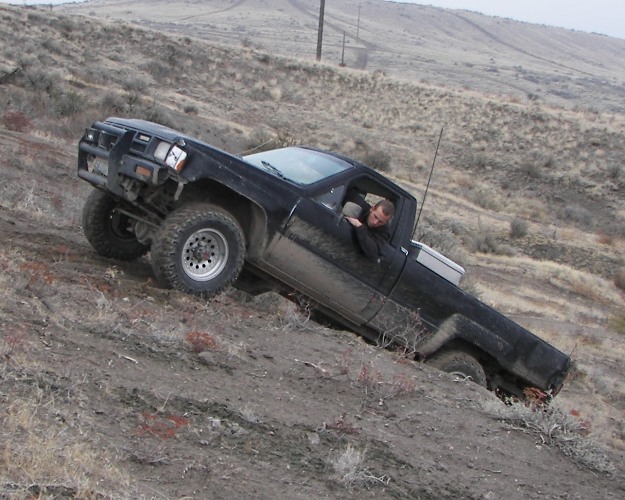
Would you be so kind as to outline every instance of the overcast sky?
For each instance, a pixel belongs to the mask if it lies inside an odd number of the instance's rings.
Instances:
[[[392,0],[396,1],[456,9],[465,9],[489,15],[509,18],[522,21],[597,33],[625,39],[625,0]]]
[[[391,0],[402,2],[457,9],[462,9],[474,11],[489,15],[509,18],[517,20],[602,34],[625,39],[625,0]],[[63,3],[68,0],[0,0],[1,3],[26,4],[54,4]],[[338,2],[342,0],[326,0],[327,3]]]

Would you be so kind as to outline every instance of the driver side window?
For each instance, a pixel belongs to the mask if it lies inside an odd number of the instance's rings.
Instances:
[[[315,198],[315,201],[319,203],[332,211],[337,212],[340,205],[341,205],[345,190],[345,186],[341,186],[333,187],[327,192],[320,195]]]
[[[314,200],[330,210],[341,216],[358,217],[362,214],[363,210],[367,209],[375,203],[375,201],[371,202],[371,197],[368,193],[363,192],[359,189],[352,186],[348,187],[342,185],[333,188],[329,191],[315,197]]]
[[[351,180],[349,184],[336,186],[325,192],[315,197],[314,200],[340,217],[353,217],[358,218],[367,210],[381,200],[386,199],[390,200],[397,209],[398,196],[374,178],[365,175]],[[391,220],[391,232],[393,232],[394,226],[393,220]]]

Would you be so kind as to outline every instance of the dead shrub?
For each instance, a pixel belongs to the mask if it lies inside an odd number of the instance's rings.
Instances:
[[[100,106],[103,108],[104,114],[113,113],[120,113],[125,111],[127,107],[125,101],[119,94],[109,91],[101,98],[101,102]]]
[[[185,114],[192,115],[196,115],[199,113],[199,109],[196,104],[189,103],[184,106],[183,110]]]
[[[17,352],[24,349],[26,345],[25,334],[25,325],[10,327],[6,324],[5,330],[2,336],[0,336],[0,362],[4,359],[9,360]]]
[[[618,333],[625,334],[625,309],[615,315],[610,321],[610,327]]]
[[[70,91],[60,95],[56,103],[56,110],[59,115],[68,117],[76,114],[83,109],[84,105],[85,107],[84,99],[81,95],[74,91]]]
[[[145,81],[139,78],[132,78],[122,83],[122,87],[125,91],[125,98],[128,108],[132,109],[139,105],[143,101],[145,97],[148,85]]]
[[[140,118],[160,124],[171,128],[175,128],[184,132],[184,127],[173,118],[166,108],[160,106],[153,102],[152,105],[142,108],[136,110],[136,116]]]
[[[2,116],[1,120],[3,126],[7,129],[12,131],[23,132],[27,131],[31,127],[31,122],[22,112],[18,111],[6,111]]]
[[[515,429],[537,435],[542,444],[557,448],[567,456],[577,463],[597,472],[610,473],[614,471],[614,467],[602,448],[588,437],[590,426],[590,421],[582,417],[579,411],[573,410],[568,412],[560,409],[555,402],[546,403],[549,398],[539,391],[531,390],[527,395],[531,397],[525,402],[510,400],[505,405],[498,401],[490,400],[484,402],[484,410],[493,417],[506,423]]]
[[[617,181],[621,179],[624,175],[623,169],[620,164],[610,164],[607,170],[609,178],[615,181]]]
[[[336,455],[331,461],[331,465],[334,471],[333,479],[347,488],[351,491],[354,486],[363,486],[368,489],[371,486],[377,484],[387,485],[391,479],[385,475],[378,476],[374,474],[368,469],[363,466],[366,456],[366,451],[356,449],[353,445],[348,444],[346,449]]]
[[[565,220],[570,221],[581,225],[587,227],[592,223],[592,215],[590,211],[583,207],[568,205],[564,210],[560,217]]]
[[[245,145],[245,154],[257,153],[273,149],[278,147],[278,141],[276,136],[268,129],[263,126],[252,131]]]
[[[382,172],[389,172],[391,169],[391,156],[387,153],[383,151],[379,150],[373,151],[368,151],[364,154],[360,160],[363,163],[373,169]]]
[[[383,386],[383,399],[389,399],[402,396],[408,396],[413,395],[416,389],[416,381],[404,374],[397,374],[392,377],[391,381]]]
[[[284,301],[279,304],[275,319],[276,323],[279,328],[283,330],[301,330],[307,328],[311,319],[311,317],[314,311],[314,307],[308,302],[306,300],[295,297],[293,301]]]
[[[502,204],[497,195],[492,190],[488,189],[477,189],[479,190],[471,191],[468,195],[469,199],[478,206],[486,210],[497,211],[501,209]]]
[[[215,338],[210,334],[204,332],[196,331],[192,331],[187,334],[185,338],[186,342],[190,345],[193,351],[197,353],[218,349],[218,344]]]
[[[525,173],[529,178],[533,179],[537,179],[541,177],[541,167],[537,163],[533,162],[529,162],[524,164],[521,169],[523,173]]]
[[[515,239],[525,237],[527,234],[529,225],[527,221],[520,218],[516,218],[511,221],[510,226],[510,236]]]
[[[600,232],[597,236],[597,240],[600,244],[612,246],[613,245],[615,241],[614,236],[611,235],[604,232]]]
[[[616,275],[614,279],[614,283],[616,287],[620,289],[625,291],[625,267],[619,270]]]
[[[417,353],[417,345],[421,342],[429,335],[429,331],[424,325],[419,312],[412,311],[407,317],[405,321],[396,328],[384,333],[377,344],[386,349],[393,348],[394,352],[402,358],[406,360],[414,360]]]
[[[270,89],[266,85],[260,82],[250,89],[247,94],[250,99],[254,101],[259,101],[259,102],[272,100]]]
[[[374,367],[366,363],[363,363],[358,377],[358,382],[363,385],[367,392],[371,391],[377,394],[383,381],[382,373],[378,370],[374,369]]]
[[[496,236],[494,234],[484,230],[479,230],[473,237],[469,243],[470,247],[473,252],[498,254],[500,249],[497,240]]]
[[[48,285],[58,280],[58,277],[53,274],[48,264],[39,262],[24,262],[19,264],[19,268],[23,271],[31,275],[29,282],[29,285],[39,282],[42,282]]]
[[[178,430],[182,427],[189,425],[190,421],[188,418],[175,415],[162,415],[145,412],[141,414],[141,422],[136,432],[137,437],[146,436],[153,436],[162,439],[167,439],[175,437]]]
[[[151,75],[156,81],[162,82],[171,76],[172,72],[169,65],[164,64],[159,61],[155,60],[151,60],[142,65],[141,68]]]
[[[361,431],[354,424],[348,421],[345,412],[337,418],[332,422],[328,423],[324,422],[321,428],[323,430],[329,430],[334,431],[340,435],[357,434]]]
[[[51,73],[48,71],[38,68],[29,69],[24,72],[24,77],[26,84],[26,88],[36,93],[41,93],[49,95],[52,95],[58,91],[58,83],[63,80],[59,73]]]

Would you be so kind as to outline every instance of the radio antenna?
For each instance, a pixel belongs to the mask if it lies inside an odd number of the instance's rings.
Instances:
[[[423,208],[431,180],[433,173],[441,141],[444,129],[442,126],[439,136],[430,172],[426,187],[421,205],[415,226],[415,230],[417,228]]]

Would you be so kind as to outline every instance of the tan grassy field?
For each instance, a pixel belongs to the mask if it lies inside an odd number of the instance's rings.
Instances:
[[[378,0],[344,0],[325,4],[322,62],[335,66],[343,61],[348,67],[365,69],[369,72],[381,71],[394,78],[415,82],[440,84],[460,89],[477,89],[486,94],[507,95],[524,100],[530,98],[569,108],[588,108],[603,111],[624,111],[625,77],[622,62],[625,52],[625,40],[480,15],[469,11],[434,8],[429,6]],[[113,20],[122,19],[167,32],[232,45],[243,45],[270,53],[311,60],[316,58],[320,0],[221,0],[176,2],[176,9],[170,9],[171,3],[161,0],[141,0],[130,3],[117,0],[106,0],[68,4],[62,7],[63,11]]]
[[[290,392],[295,402],[315,393],[320,405],[311,417],[340,435],[322,451],[337,472],[341,465],[337,452],[343,449],[346,459],[363,459],[346,444],[370,443],[375,466],[357,487],[377,489],[385,480],[385,440],[392,440],[397,462],[413,460],[406,435],[383,435],[391,410],[381,416],[372,400],[386,400],[400,418],[392,427],[410,422],[410,433],[434,464],[443,446],[449,474],[423,463],[410,466],[429,471],[426,486],[410,490],[409,474],[386,485],[390,496],[461,496],[506,495],[513,491],[512,467],[521,467],[526,481],[519,498],[540,495],[528,486],[538,477],[551,494],[593,494],[569,480],[578,470],[552,451],[538,458],[534,434],[516,433],[512,439],[533,466],[520,466],[511,455],[492,458],[506,464],[504,482],[500,473],[462,483],[464,490],[456,490],[446,476],[458,473],[470,447],[482,448],[511,430],[492,429],[480,402],[490,400],[475,388],[452,384],[420,366],[415,375],[383,353],[355,341],[348,332],[330,332],[306,322],[282,302],[251,302],[233,293],[210,304],[153,287],[144,262],[134,269],[98,258],[80,234],[80,210],[89,188],[74,176],[76,144],[85,126],[110,114],[146,118],[169,125],[237,154],[273,138],[276,144],[303,143],[333,149],[358,158],[387,173],[422,199],[439,133],[443,129],[441,147],[416,236],[461,263],[468,271],[462,286],[574,357],[576,370],[556,401],[566,414],[581,415],[591,439],[606,448],[618,465],[625,450],[625,305],[625,169],[621,164],[625,141],[625,115],[604,110],[616,108],[614,95],[607,92],[605,109],[597,104],[598,90],[589,82],[590,109],[584,99],[566,108],[520,94],[504,95],[502,89],[463,88],[457,82],[411,81],[400,65],[384,74],[372,70],[381,48],[369,56],[366,70],[315,62],[294,49],[291,58],[238,38],[224,39],[219,23],[210,17],[220,43],[203,41],[176,24],[177,34],[165,34],[113,19],[112,2],[95,2],[66,9],[112,17],[108,20],[44,10],[0,6],[0,118],[2,246],[0,250],[0,282],[3,292],[0,385],[4,408],[0,444],[5,464],[0,472],[2,483],[24,493],[24,484],[67,485],[69,494],[125,489],[136,497],[138,485],[154,481],[157,496],[194,495],[172,479],[187,472],[195,488],[213,471],[221,477],[245,477],[267,497],[273,492],[266,482],[269,446],[254,420],[273,422],[275,434],[288,449],[293,425],[301,425],[309,406],[278,408],[279,419],[254,395]],[[253,437],[233,444],[213,420],[206,439],[193,425],[166,419],[167,429],[185,427],[178,440],[148,441],[138,429],[148,430],[152,439],[160,430],[151,419],[167,410],[188,418],[209,410],[223,421],[235,422]],[[300,464],[322,462],[321,450],[307,457],[276,458],[293,495],[349,496],[349,487],[326,490],[324,481]],[[196,376],[207,368],[190,355],[184,336],[191,331],[210,332],[217,343],[208,373],[223,370],[212,388],[202,387]],[[235,468],[200,461],[206,446],[190,459],[184,453],[206,440],[228,450],[248,450]],[[369,405],[356,416],[330,397],[337,389],[353,404],[364,392]],[[237,493],[253,497],[254,491],[228,481],[225,491],[214,485],[213,498]],[[622,494],[623,482],[604,480],[607,467],[595,465],[601,472],[597,484]],[[430,442],[424,421],[438,427],[441,414],[450,426]],[[241,33],[255,40],[249,13],[240,19]],[[479,442],[448,443],[443,436],[473,435]],[[157,467],[177,486],[160,490]],[[616,80],[618,72],[605,62],[601,78]],[[297,486],[295,462],[311,483]],[[103,403],[113,401],[129,405],[116,414]],[[551,49],[548,59],[576,56]],[[298,361],[280,365],[296,347]],[[250,402],[229,400],[229,392],[238,392]],[[125,9],[142,15],[143,1]],[[396,61],[414,61],[410,52],[400,53]],[[392,398],[371,390],[392,387]],[[249,456],[265,457],[247,470]],[[315,426],[307,422],[307,436],[314,441]],[[117,417],[121,435],[130,437],[123,445],[114,423]],[[461,421],[469,410],[475,425]],[[488,20],[499,28],[512,22]],[[293,374],[313,369],[303,380]],[[247,378],[232,377],[227,367]],[[37,449],[51,450],[38,458]],[[413,385],[400,383],[408,375]]]

